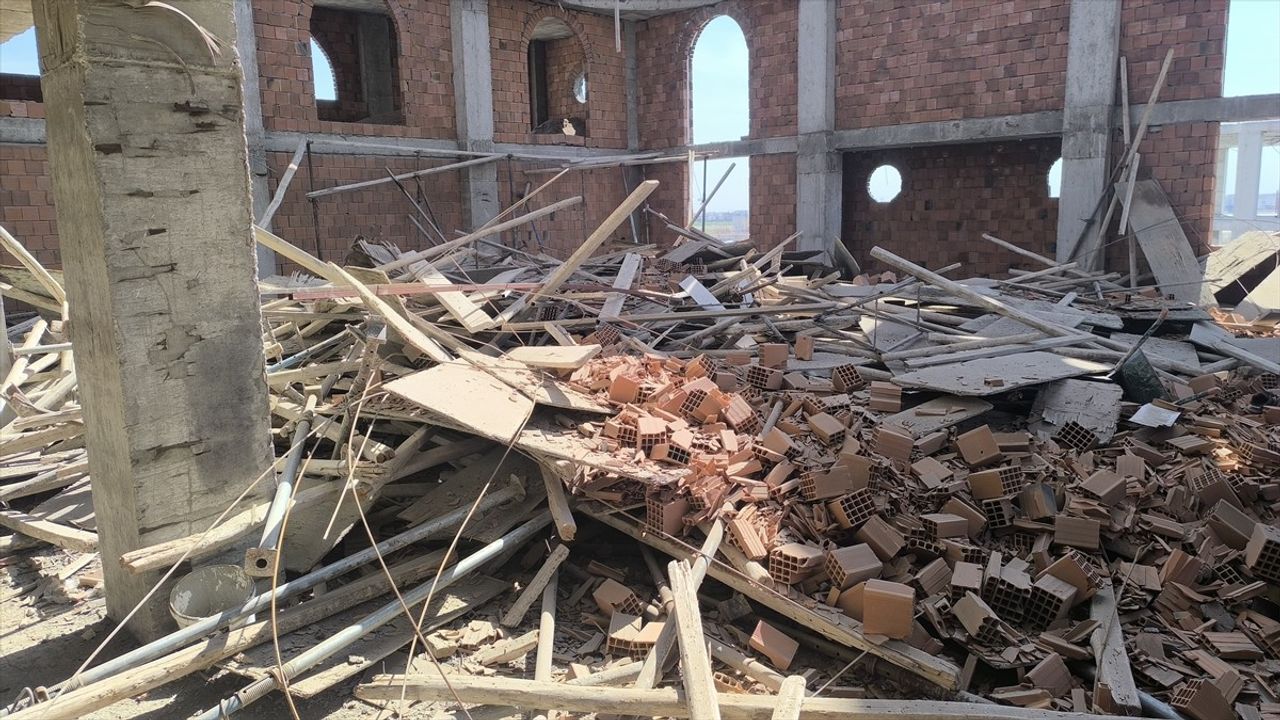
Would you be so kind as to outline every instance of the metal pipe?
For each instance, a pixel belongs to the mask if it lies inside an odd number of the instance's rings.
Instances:
[[[278,549],[280,535],[285,514],[292,502],[294,486],[298,476],[304,451],[305,439],[310,432],[317,400],[316,395],[308,395],[301,417],[296,424],[285,466],[279,480],[276,491],[266,517],[259,548],[273,551]]]
[[[736,166],[736,162],[730,164],[713,189],[707,195],[705,187],[706,176],[704,170],[704,197],[700,207],[694,214],[690,226],[702,216],[708,204],[715,196],[722,185]],[[702,228],[705,233],[705,219]]]
[[[268,593],[256,596],[237,609],[232,609],[207,618],[86,671],[61,684],[59,692],[81,687],[124,672],[136,666],[168,654],[240,617],[258,612],[270,606],[272,594]],[[287,599],[319,584],[338,577],[373,560],[380,554],[384,555],[407,546],[460,523],[470,510],[463,506],[440,517],[422,524],[290,582],[279,585],[274,593],[277,600]],[[476,512],[489,510],[510,500],[524,498],[524,489],[520,484],[514,482],[482,498]]]
[[[412,607],[426,600],[429,594],[446,587],[477,570],[489,561],[514,547],[518,547],[551,522],[549,510],[545,510],[519,527],[444,571],[436,582],[424,583],[403,595],[403,606],[400,599],[394,599],[359,621],[347,627],[293,658],[279,667],[278,675],[286,680],[291,680],[377,628],[401,616],[404,606]],[[271,675],[252,683],[196,718],[196,720],[220,720],[242,709],[277,688],[276,675]]]

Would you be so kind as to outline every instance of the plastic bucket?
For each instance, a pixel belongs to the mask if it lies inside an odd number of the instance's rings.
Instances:
[[[238,565],[211,565],[194,570],[176,583],[170,594],[170,612],[180,628],[184,628],[207,617],[242,606],[255,595],[254,581]]]

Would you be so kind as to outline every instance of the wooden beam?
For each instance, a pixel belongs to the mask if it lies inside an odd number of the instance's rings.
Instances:
[[[44,541],[65,549],[82,552],[95,552],[98,546],[98,537],[95,533],[37,518],[28,514],[12,510],[0,510],[0,525],[27,536]]]
[[[349,191],[360,190],[392,182],[463,169],[474,166],[494,162],[503,158],[499,153],[487,156],[405,173],[393,176],[315,190],[307,193],[307,198],[312,199]]]
[[[410,701],[452,701],[459,697],[463,703],[478,703],[533,709],[546,705],[570,712],[689,718],[690,711],[683,693],[671,688],[644,690],[629,688],[610,688],[606,691],[564,683],[545,682],[499,677],[475,677],[451,675],[446,679],[433,670],[426,674],[404,675],[376,675],[371,682],[356,686],[355,697],[366,700],[399,700],[403,689]],[[1049,713],[1043,710],[994,705],[922,700],[894,700],[806,697],[803,701],[799,718],[805,720],[1024,720],[1123,720],[1118,716],[1077,713]],[[724,694],[719,697],[719,709],[724,720],[770,720],[777,699],[773,696]]]
[[[535,600],[544,588],[548,585],[560,566],[568,558],[569,550],[566,545],[561,544],[552,550],[542,566],[501,619],[500,624],[506,627],[512,627],[520,624]]]
[[[614,289],[626,291],[630,289],[641,266],[642,258],[638,253],[627,253],[612,285]],[[608,295],[601,311],[600,319],[605,320],[617,319],[621,312],[627,296],[622,292],[615,292]]]
[[[399,334],[404,341],[435,361],[443,363],[453,361],[453,356],[434,340],[429,337],[382,299],[373,294],[365,285],[335,264],[330,263],[322,275],[332,282],[349,285],[357,290],[363,303],[372,311],[381,316],[386,323]]]
[[[771,720],[799,720],[804,703],[806,680],[803,676],[793,675],[785,679],[779,692]]]
[[[271,220],[281,205],[294,176],[300,165],[302,158],[307,150],[308,140],[304,136],[299,142],[287,168],[278,183],[274,194],[268,206],[256,223],[266,228],[270,226]]]
[[[696,587],[691,576],[689,565],[683,561],[673,560],[668,565],[668,575],[674,602],[674,621],[679,642],[681,670],[690,716],[694,720],[721,720],[712,671],[702,627]]]
[[[1119,708],[1133,714],[1140,714],[1141,707],[1139,696],[1124,643],[1123,627],[1119,619],[1113,587],[1108,582],[1094,594],[1090,608],[1090,618],[1099,622],[1099,627],[1092,633],[1090,641],[1097,668],[1095,686],[1106,685],[1109,689],[1112,702]]]
[[[560,477],[559,473],[543,464],[539,464],[543,483],[545,487],[550,511],[559,536],[565,542],[573,542],[577,527],[567,499],[563,482]]]

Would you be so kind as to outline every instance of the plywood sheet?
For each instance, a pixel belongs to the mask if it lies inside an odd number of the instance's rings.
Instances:
[[[1114,433],[1118,420],[1123,389],[1117,384],[1108,382],[1104,383],[1073,379],[1068,379],[1045,385],[1032,405],[1032,428],[1043,437],[1053,436],[1062,426],[1073,421],[1095,432],[1103,443],[1108,442]]]
[[[1209,293],[1215,294],[1241,277],[1260,264],[1273,258],[1280,252],[1280,233],[1268,233],[1260,231],[1252,231],[1243,234],[1208,255],[1205,267],[1206,288]]]
[[[441,364],[395,380],[385,385],[388,391],[435,414],[450,418],[458,426],[475,434],[505,443],[513,440],[534,408],[534,402],[516,390],[463,361]]]
[[[1134,234],[1161,291],[1179,301],[1203,304],[1212,303],[1212,296],[1203,285],[1197,282],[1202,279],[1202,271],[1179,221],[1172,209],[1167,197],[1156,180],[1148,179],[1134,182],[1133,196],[1128,208],[1130,224],[1136,229]]]
[[[927,401],[913,408],[889,416],[881,420],[881,424],[899,426],[911,433],[913,437],[919,438],[934,432],[960,423],[984,413],[993,408],[990,403],[971,397],[944,396]]]
[[[532,367],[565,370],[571,370],[580,368],[601,351],[601,345],[589,345],[559,346],[525,346],[514,348],[506,353],[506,357]]]
[[[966,396],[983,396],[1007,392],[1011,390],[1067,378],[1107,372],[1111,367],[1096,362],[1065,357],[1042,351],[1035,351],[1016,355],[979,359],[958,363],[927,368],[893,377],[893,382],[906,387],[917,387]]]
[[[1165,338],[1151,337],[1146,340],[1141,347],[1142,351],[1146,354],[1198,368],[1200,364],[1194,345],[1188,342],[1171,340]],[[1131,344],[1138,342],[1142,337],[1136,334],[1118,333],[1112,333],[1110,337],[1115,340]]]

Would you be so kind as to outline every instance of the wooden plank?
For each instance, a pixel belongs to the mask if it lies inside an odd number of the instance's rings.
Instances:
[[[719,562],[714,562],[708,565],[708,575],[753,600],[836,642],[870,654],[947,689],[954,689],[958,686],[959,668],[945,659],[930,654],[899,641],[873,642],[862,635],[860,623],[832,609],[803,605],[785,588],[766,588]],[[602,522],[675,558],[688,559],[694,554],[682,545],[644,529],[633,519],[589,503],[578,507]]]
[[[372,311],[379,315],[405,342],[436,362],[447,363],[454,357],[435,340],[429,337],[385,301],[374,294],[361,282],[336,264],[329,263],[323,276],[336,284],[346,284],[357,290],[363,303]]]
[[[522,591],[513,604],[501,618],[500,623],[505,627],[513,627],[520,624],[534,602],[569,555],[569,550],[566,545],[560,544],[555,547],[530,582]]]
[[[534,409],[533,401],[482,371],[460,362],[449,362],[399,378],[383,386],[390,392],[435,414],[450,418],[464,429],[499,442],[509,442],[515,438]]]
[[[499,154],[487,156],[395,175],[393,180],[392,176],[316,190],[306,193],[309,199],[326,196],[349,191],[366,189],[387,183],[464,169],[470,167],[494,162],[506,156]]]
[[[538,645],[539,632],[536,628],[520,636],[510,637],[482,647],[466,659],[484,666],[506,663],[523,657]]]
[[[559,536],[565,542],[572,542],[576,535],[577,526],[568,502],[563,482],[558,472],[545,465],[540,465],[540,472],[545,488],[548,501],[548,507],[550,511]]]
[[[278,182],[277,187],[268,206],[264,211],[261,217],[257,220],[257,224],[269,228],[272,219],[282,203],[294,176],[300,165],[301,160],[307,150],[308,139],[304,136],[299,142],[288,166]]]
[[[613,233],[641,203],[643,203],[659,184],[657,180],[646,180],[638,185],[636,189],[589,235],[570,257],[558,266],[548,277],[540,289],[516,302],[503,313],[504,319],[514,318],[519,311],[509,312],[512,307],[534,304],[546,297],[555,293],[559,288]]]
[[[457,322],[469,333],[476,333],[492,324],[493,318],[479,305],[462,292],[441,292],[434,295],[436,299]],[[453,283],[439,271],[427,262],[416,262],[409,266],[409,271],[417,280],[425,285],[435,287],[449,287]]]
[[[679,282],[679,287],[704,310],[723,310],[724,306],[719,301],[704,285],[691,275],[688,275]]]
[[[454,701],[497,705],[535,710],[542,705],[553,705],[558,709],[571,712],[690,718],[687,698],[674,688],[649,689],[611,688],[607,691],[570,684],[500,677],[472,677],[452,674],[445,678],[433,670],[427,673],[408,675],[379,675],[355,688],[356,697],[365,700],[399,700],[404,689],[406,699],[413,701]],[[805,697],[798,717],[808,720],[1047,720],[1123,720],[1120,716],[1067,712],[1048,713],[1041,709],[946,701]],[[724,720],[770,720],[777,698],[769,695],[723,694],[719,696],[719,710]]]
[[[27,536],[70,550],[82,552],[95,552],[98,546],[98,537],[95,533],[37,518],[15,510],[0,510],[0,525]]]
[[[629,290],[632,286],[642,264],[642,258],[640,254],[631,252],[626,254],[611,287],[620,290]],[[615,292],[608,295],[602,308],[600,318],[604,320],[612,320],[617,318],[622,311],[627,295],[621,292]]]
[[[514,348],[506,353],[506,357],[532,367],[561,370],[574,370],[580,368],[601,351],[601,346],[597,344],[588,345],[558,346],[522,346]]]
[[[1090,618],[1099,622],[1099,627],[1092,633],[1090,641],[1097,667],[1096,684],[1105,684],[1109,689],[1113,704],[1132,714],[1140,714],[1140,699],[1124,643],[1123,627],[1118,615],[1113,587],[1108,582],[1094,594],[1090,608]]]
[[[688,562],[673,559],[668,565],[668,575],[674,602],[672,621],[676,624],[681,663],[681,671],[690,717],[694,720],[719,720],[720,716],[710,660],[707,654],[706,640],[703,633],[696,586],[692,579]]]
[[[1198,303],[1202,300],[1201,270],[1191,246],[1164,192],[1156,180],[1147,179],[1134,182],[1132,202],[1129,207],[1130,223],[1136,229],[1135,235],[1154,277],[1162,292],[1179,301]]]
[[[1110,366],[1092,361],[1060,356],[1049,352],[1038,351],[1003,357],[979,359],[953,364],[922,369],[893,377],[893,382],[901,386],[921,388],[965,396],[985,396],[1061,379],[1109,372]]]
[[[806,680],[803,676],[793,675],[788,677],[784,680],[776,700],[776,704],[770,720],[799,720],[805,697]]]

